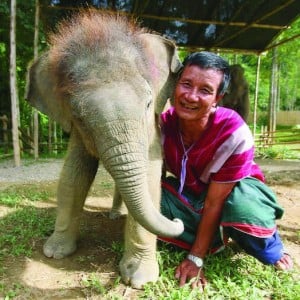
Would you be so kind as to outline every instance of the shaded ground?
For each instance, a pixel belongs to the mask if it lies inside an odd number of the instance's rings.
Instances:
[[[11,286],[12,290],[21,290],[22,297],[18,295],[17,299],[105,299],[90,288],[95,274],[101,278],[101,284],[114,295],[118,294],[123,296],[113,299],[135,299],[138,292],[120,283],[118,275],[118,251],[111,251],[123,238],[123,231],[124,219],[118,220],[110,220],[107,215],[111,204],[111,198],[113,182],[109,176],[101,167],[86,203],[82,221],[81,234],[78,246],[78,251],[73,255],[62,260],[47,259],[42,253],[42,247],[44,240],[38,241],[33,245],[34,251],[31,258],[17,258],[16,260],[3,262],[6,276],[2,281],[6,286]],[[264,160],[259,162],[265,172],[268,185],[276,192],[279,201],[285,209],[285,214],[278,224],[287,249],[293,257],[296,267],[300,267],[300,172],[300,161],[268,161]],[[0,190],[9,186],[38,185],[54,194],[56,188],[59,171],[62,165],[62,160],[48,160],[43,162],[41,161],[35,164],[30,163],[18,168],[14,168],[12,162],[0,162]],[[55,217],[55,197],[46,202],[37,202],[37,209],[51,211]],[[0,205],[0,217],[4,218],[14,210]]]

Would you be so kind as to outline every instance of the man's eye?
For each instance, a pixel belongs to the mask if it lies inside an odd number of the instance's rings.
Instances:
[[[182,82],[181,84],[185,87],[190,87],[191,86],[189,82]]]
[[[207,89],[202,89],[201,92],[203,94],[207,94],[208,95],[212,94],[212,91]]]

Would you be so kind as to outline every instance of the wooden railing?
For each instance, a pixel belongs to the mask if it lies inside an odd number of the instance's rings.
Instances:
[[[12,143],[11,130],[9,127],[9,120],[6,115],[2,115],[4,116],[0,116],[0,158],[4,158],[7,157],[12,156],[11,150],[13,146]],[[43,151],[43,153],[48,153],[55,154],[65,152],[67,148],[67,141],[60,139],[60,142],[51,140],[47,142],[39,142],[39,149]],[[25,130],[19,127],[19,140],[20,144],[21,152],[25,152],[33,155],[34,144],[33,140],[28,129]]]
[[[281,145],[283,146],[287,146],[290,150],[300,151],[300,129],[290,129],[289,131],[285,130],[268,131],[266,127],[262,127],[260,133],[256,134],[255,135],[255,140],[256,148],[261,149],[269,148],[269,147]]]

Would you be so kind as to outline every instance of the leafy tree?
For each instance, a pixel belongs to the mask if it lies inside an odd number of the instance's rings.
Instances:
[[[278,55],[280,58],[279,65],[280,71],[280,109],[285,110],[300,110],[300,72],[300,41],[298,37],[292,41],[279,47],[278,48]],[[279,40],[282,40],[300,33],[300,19],[298,19],[280,36]]]
[[[19,94],[20,99],[21,123],[22,126],[28,125],[29,123],[31,109],[26,102],[23,101],[26,81],[26,73],[28,62],[32,60],[33,56],[34,17],[34,13],[35,9],[34,4],[34,0],[26,0],[28,1],[17,0],[16,38],[17,43],[16,47],[17,59],[17,75]],[[0,114],[6,113],[10,116],[9,78],[8,72],[9,68],[9,20],[10,8],[9,10],[10,1],[5,0],[0,3],[0,30],[2,38],[0,42],[1,75],[0,96]],[[44,48],[45,44],[43,40],[43,35],[41,35],[40,48]]]

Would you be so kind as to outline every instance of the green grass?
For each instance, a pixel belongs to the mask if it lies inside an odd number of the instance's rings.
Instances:
[[[271,146],[264,148],[256,148],[256,151],[255,156],[260,158],[267,159],[283,159],[283,160],[287,159],[291,159],[300,160],[300,150],[293,150],[291,146],[287,146],[277,145],[279,146],[274,145],[276,146]]]
[[[260,263],[255,259],[233,248],[228,247],[225,251],[216,255],[210,256],[206,259],[205,266],[206,279],[210,282],[203,292],[198,290],[192,290],[188,284],[182,288],[178,288],[178,282],[174,278],[174,270],[186,254],[182,251],[178,252],[170,252],[168,247],[162,247],[158,253],[161,270],[161,274],[158,282],[154,284],[148,284],[141,299],[157,299],[161,300],[166,299],[185,299],[234,299],[238,300],[245,299],[249,300],[268,299],[289,299],[291,300],[300,299],[299,271],[288,273],[275,271],[273,267],[264,265]]]
[[[160,243],[157,254],[160,268],[160,276],[158,282],[145,285],[144,291],[138,292],[137,299],[169,300],[208,299],[222,300],[226,299],[235,300],[267,300],[300,300],[300,272],[298,268],[288,273],[275,271],[272,266],[265,266],[253,258],[240,251],[234,244],[221,253],[208,257],[205,261],[205,273],[209,283],[203,292],[198,290],[192,290],[188,283],[183,288],[178,288],[178,282],[174,277],[174,272],[176,267],[186,255],[186,251],[181,251]],[[3,264],[8,261],[12,262],[15,257],[31,257],[33,251],[42,251],[36,248],[36,244],[41,244],[53,229],[55,217],[54,209],[40,208],[35,206],[38,200],[47,200],[50,196],[49,192],[33,186],[27,186],[20,189],[10,188],[0,193],[0,204],[8,208],[9,212],[0,218],[0,294],[4,295],[4,299],[22,298],[23,293],[28,293],[28,287],[18,280],[8,287],[1,280],[5,275],[5,269],[9,267]],[[81,290],[84,295],[89,295],[89,299],[110,299],[119,300],[124,299],[118,288],[121,282],[120,276],[116,273],[111,277],[108,284],[101,280],[102,273],[92,268],[80,270],[82,275],[80,280]],[[123,250],[123,244],[119,242],[112,243],[111,252],[120,260]],[[90,258],[81,256],[76,259],[81,263]]]
[[[52,229],[54,225],[53,212],[52,216],[47,209],[38,209],[33,205],[36,201],[49,199],[49,194],[45,191],[38,191],[33,188],[30,187],[26,188],[11,188],[0,192],[0,205],[14,209],[4,217],[0,218],[0,260],[8,256],[19,256],[21,255],[30,256],[32,252],[32,246],[35,240],[44,237],[45,233]]]
[[[22,188],[11,187],[9,188],[4,191],[0,192],[0,204],[10,207],[15,207],[25,205],[29,202],[34,202],[38,201],[47,200],[50,196],[49,192],[45,191],[46,190],[41,190],[40,191],[38,187],[32,187],[28,186],[27,188],[26,186]]]
[[[14,256],[18,256],[23,255],[30,257],[32,252],[32,248],[36,239],[40,239],[44,237],[47,232],[53,228],[54,224],[53,219],[53,215],[50,215],[48,211],[46,210],[37,209],[33,207],[27,207],[15,210],[13,213],[8,215],[5,219],[0,221],[0,229],[1,233],[0,240],[0,259],[8,255]]]

